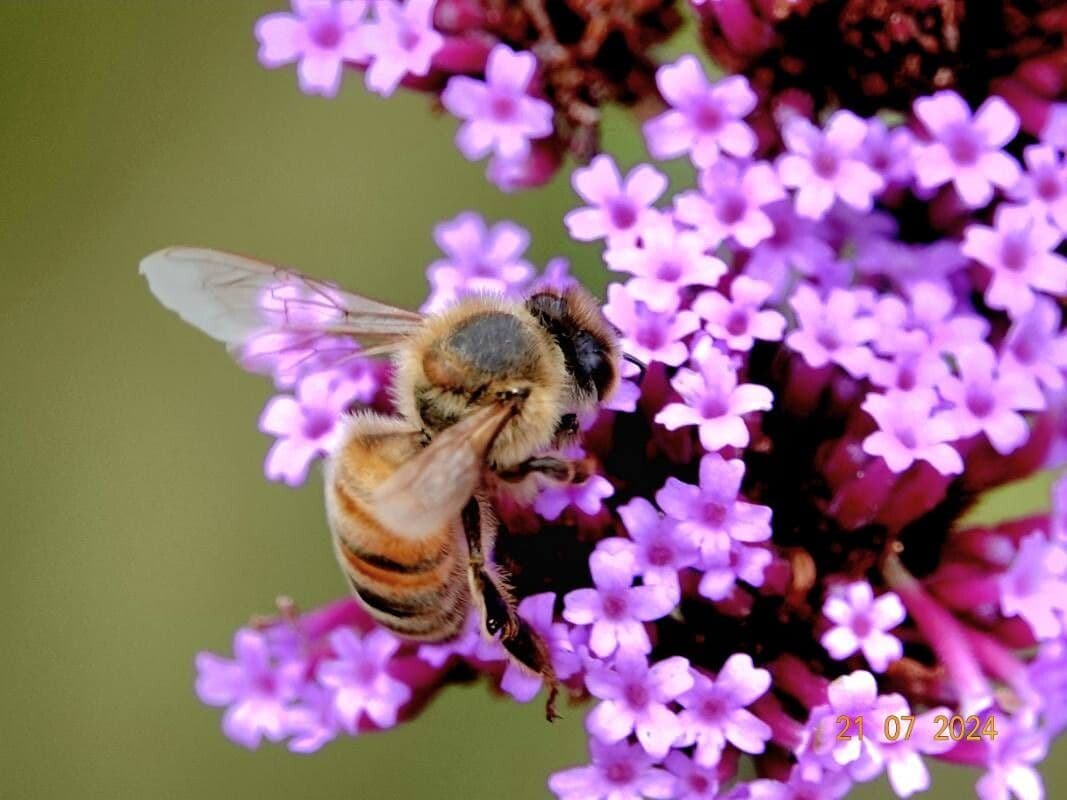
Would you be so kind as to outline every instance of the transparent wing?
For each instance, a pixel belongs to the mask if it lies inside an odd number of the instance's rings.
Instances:
[[[419,536],[455,520],[481,481],[487,455],[498,434],[519,409],[515,402],[504,401],[477,410],[438,434],[419,454],[408,460],[372,491],[370,503],[378,520],[391,530]]]
[[[141,261],[140,272],[147,278],[150,289],[165,307],[176,312],[182,319],[227,346],[248,368],[275,367],[278,362],[293,366],[294,358],[333,361],[358,354],[362,356],[383,355],[393,351],[424,322],[421,314],[385,304],[343,290],[333,284],[304,276],[297,271],[226,252],[200,248],[172,247],[152,254]]]

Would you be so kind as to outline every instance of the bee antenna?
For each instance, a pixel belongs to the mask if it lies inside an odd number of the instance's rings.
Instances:
[[[647,371],[647,365],[639,359],[627,353],[623,353],[622,357],[624,360],[629,362],[637,367],[640,373],[639,382],[643,381],[645,374]]]

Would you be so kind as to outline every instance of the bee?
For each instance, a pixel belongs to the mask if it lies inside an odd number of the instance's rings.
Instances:
[[[326,360],[335,364],[352,357],[392,357],[394,417],[366,411],[348,417],[340,443],[327,457],[325,468],[326,514],[339,564],[355,596],[377,622],[408,640],[443,641],[459,634],[473,605],[481,615],[486,635],[499,638],[511,657],[525,668],[544,677],[551,691],[546,712],[553,719],[557,683],[544,642],[516,612],[505,572],[491,560],[498,525],[491,502],[500,491],[527,498],[535,475],[554,482],[581,482],[590,474],[587,462],[549,454],[577,434],[579,416],[610,396],[619,382],[621,353],[617,333],[583,288],[536,290],[520,300],[478,295],[462,298],[441,313],[426,315],[381,303],[288,269],[225,252],[191,248],[168,248],[144,258],[139,269],[162,304],[208,335],[227,344],[239,360],[265,356],[295,364]]]

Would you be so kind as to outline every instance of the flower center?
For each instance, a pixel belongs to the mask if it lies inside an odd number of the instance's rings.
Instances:
[[[337,47],[342,38],[342,29],[332,17],[325,17],[317,20],[309,25],[309,35],[312,41],[318,46],[324,49],[332,49]]]
[[[989,415],[993,410],[995,406],[995,401],[991,392],[984,388],[973,387],[968,390],[966,398],[966,404],[969,411],[976,417],[983,418]]]
[[[604,775],[609,782],[622,785],[628,784],[633,780],[635,772],[634,766],[627,762],[616,761],[608,765],[604,768]]]
[[[1038,343],[1025,336],[1020,336],[1015,341],[1009,350],[1020,363],[1029,365],[1036,361],[1037,355],[1040,351]]]
[[[723,398],[716,396],[704,397],[700,405],[700,409],[702,416],[706,419],[715,419],[724,416],[729,408]]]
[[[740,193],[734,192],[725,192],[719,199],[717,210],[718,215],[723,224],[729,225],[733,225],[737,223],[744,217],[747,206],[746,199]]]
[[[700,712],[703,717],[708,720],[716,720],[722,717],[726,710],[726,706],[722,699],[716,696],[712,696],[705,699],[700,706]]]
[[[376,667],[373,663],[360,663],[355,670],[358,681],[364,684],[369,684],[376,678],[378,671]]]
[[[470,269],[470,277],[491,278],[498,278],[496,266],[481,259],[478,259],[471,264]]]
[[[609,210],[609,214],[612,224],[619,229],[627,229],[633,226],[637,219],[637,213],[632,204],[626,200],[618,200],[611,203]]]
[[[490,99],[489,106],[490,116],[495,120],[499,122],[508,122],[512,120],[516,112],[516,102],[510,95],[495,95]]]
[[[312,440],[321,438],[333,428],[335,420],[333,416],[323,411],[316,410],[306,415],[304,420],[303,431],[306,438]]]
[[[873,627],[867,616],[863,615],[859,615],[852,620],[851,627],[855,635],[861,640],[869,636],[872,631]]]
[[[819,330],[816,336],[816,340],[821,347],[830,352],[837,350],[840,346],[840,340],[838,332],[828,325],[824,325]]]
[[[627,701],[630,706],[636,709],[644,708],[648,703],[650,699],[648,690],[643,684],[629,684],[625,690],[625,696]]]
[[[1055,200],[1060,193],[1059,184],[1054,174],[1045,174],[1038,179],[1036,187],[1036,192],[1041,199],[1049,202]]]
[[[627,603],[623,596],[616,594],[608,594],[603,599],[602,604],[603,612],[608,619],[618,619],[624,617],[627,607]]]
[[[681,276],[683,271],[680,265],[673,261],[668,260],[660,263],[657,269],[656,276],[658,279],[666,282],[673,282],[678,280]]]
[[[636,333],[635,340],[642,346],[653,351],[660,349],[665,344],[665,337],[662,331],[658,327],[652,326],[640,328]]]
[[[727,319],[725,326],[728,333],[734,336],[738,336],[744,334],[748,328],[749,321],[747,312],[740,310],[733,310]]]
[[[1026,237],[1018,234],[1009,234],[1003,241],[1001,249],[1001,260],[1005,268],[1014,272],[1022,271],[1026,266],[1029,254],[1028,242]]]
[[[652,545],[648,550],[646,556],[649,563],[655,566],[666,566],[671,563],[673,554],[671,548],[665,543],[659,542]]]
[[[910,450],[916,449],[918,445],[918,439],[915,430],[910,427],[901,427],[896,430],[896,437],[901,444],[906,448]]]
[[[702,511],[702,515],[703,521],[709,525],[717,528],[722,526],[726,521],[728,514],[726,506],[717,502],[710,501],[704,504]]]
[[[693,121],[696,127],[701,131],[705,133],[712,133],[718,130],[722,125],[724,120],[722,112],[717,103],[710,101],[703,101],[696,108],[693,115]]]
[[[824,179],[831,179],[837,174],[839,166],[839,161],[836,154],[831,148],[824,146],[820,146],[815,152],[812,158],[812,167],[817,176]]]
[[[957,126],[947,134],[945,141],[950,157],[958,164],[964,166],[974,165],[978,160],[981,151],[977,140],[972,131],[966,126]]]
[[[708,779],[705,775],[697,773],[691,773],[687,781],[692,791],[697,794],[702,794],[707,792],[710,787],[710,783]]]

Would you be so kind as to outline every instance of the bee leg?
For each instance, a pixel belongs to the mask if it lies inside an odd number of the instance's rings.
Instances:
[[[559,682],[556,676],[544,641],[524,619],[517,618],[518,626],[514,635],[506,638],[502,636],[502,643],[512,657],[526,668],[542,676],[549,690],[545,708],[547,720],[550,722],[560,718],[556,711],[556,702],[559,692]]]
[[[593,472],[593,462],[589,459],[565,459],[549,456],[531,458],[510,469],[497,472],[498,476],[507,482],[519,482],[532,473],[540,473],[553,480],[562,483],[583,483]]]
[[[485,544],[481,509],[476,498],[472,497],[462,511],[461,518],[468,545],[472,591],[483,610],[485,628],[491,637],[500,632],[500,641],[509,654],[524,667],[542,676],[549,688],[549,696],[546,702],[546,717],[550,722],[558,718],[555,704],[559,691],[559,685],[544,642],[528,623],[515,612],[513,601],[487,564],[484,550],[492,544]]]
[[[512,635],[518,624],[517,619],[509,599],[502,592],[488,571],[482,541],[481,509],[476,498],[472,497],[462,511],[461,518],[468,545],[472,591],[482,606],[486,631],[492,636],[503,631],[503,636]]]

